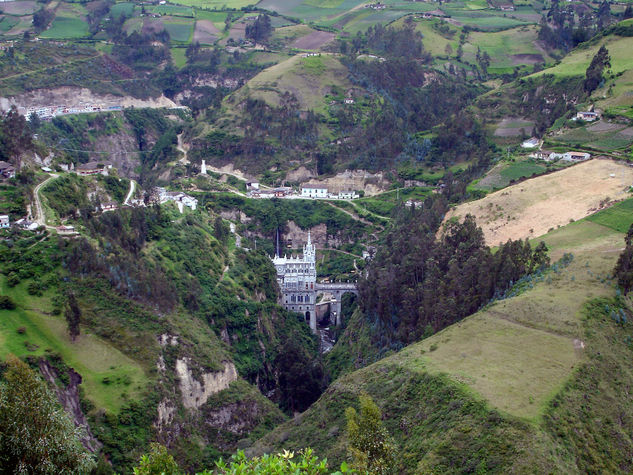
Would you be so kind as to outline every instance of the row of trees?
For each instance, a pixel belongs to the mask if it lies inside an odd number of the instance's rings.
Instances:
[[[510,241],[501,245],[494,254],[485,243],[483,234],[472,216],[466,216],[463,222],[449,221],[441,233],[441,239],[437,239],[438,230],[448,204],[443,197],[427,199],[421,210],[402,210],[396,225],[387,237],[383,247],[368,267],[368,275],[359,282],[360,300],[366,317],[381,324],[381,345],[408,344],[437,331],[473,313],[493,298],[500,296],[523,276],[548,265],[547,248],[542,242],[534,251],[527,241]]]

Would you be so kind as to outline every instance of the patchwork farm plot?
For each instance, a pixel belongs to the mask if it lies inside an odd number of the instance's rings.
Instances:
[[[633,143],[633,128],[626,124],[610,123],[603,120],[595,124],[575,128],[567,129],[556,135],[548,138],[548,144],[558,145],[563,144],[568,146],[581,147],[588,147],[607,152],[626,148]]]
[[[523,178],[527,178],[544,173],[547,169],[546,165],[530,160],[520,160],[512,162],[503,162],[497,165],[491,170],[477,183],[472,188],[487,191],[493,191],[499,189],[504,188],[514,181]]]

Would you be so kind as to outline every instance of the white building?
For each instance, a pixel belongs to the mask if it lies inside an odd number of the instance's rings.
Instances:
[[[357,199],[359,196],[355,191],[351,190],[346,190],[348,191],[340,191],[338,194],[338,199]]]
[[[585,161],[591,158],[591,154],[584,152],[575,152],[571,151],[573,152],[567,152],[563,154],[562,159],[562,160],[566,161],[575,162]]]
[[[8,215],[0,215],[0,228],[9,228],[10,226],[10,220]]]
[[[522,143],[521,146],[523,148],[534,148],[538,146],[539,144],[539,139],[537,138],[530,138]]]
[[[281,256],[277,253],[272,260],[277,272],[277,279],[281,292],[281,304],[285,309],[301,313],[308,320],[313,331],[316,331],[316,292],[315,288],[316,280],[316,250],[311,241],[311,235],[308,231],[308,238],[302,256]]]
[[[588,111],[581,111],[576,114],[576,120],[582,120],[587,122],[591,122],[600,119],[600,115],[598,112]]]
[[[302,197],[311,198],[320,198],[324,199],[328,197],[328,192],[327,188],[318,187],[314,186],[306,186],[302,187],[301,194]]]

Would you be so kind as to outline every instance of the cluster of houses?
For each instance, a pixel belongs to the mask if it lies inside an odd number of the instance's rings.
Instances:
[[[370,8],[374,10],[383,10],[387,8],[387,5],[383,3],[379,2],[375,3],[365,5],[365,8]]]
[[[560,160],[570,162],[580,162],[588,160],[591,158],[591,154],[584,152],[571,151],[563,153],[559,153],[541,149],[529,155],[532,159],[533,158],[541,160],[550,161],[550,162]]]
[[[0,177],[4,178],[5,179],[14,178],[16,174],[16,170],[14,166],[9,163],[5,161],[0,161]]]
[[[26,116],[29,117],[33,114],[37,115],[41,119],[46,120],[58,116],[70,114],[75,114],[99,112],[118,111],[122,110],[122,106],[117,105],[107,106],[96,104],[82,106],[80,107],[54,106],[46,107],[30,107],[26,109]]]
[[[254,198],[285,198],[289,197],[293,195],[293,191],[291,187],[286,187],[266,188],[262,188],[258,182],[247,182],[247,196]]]
[[[75,170],[78,175],[85,176],[95,175],[99,174],[104,175],[108,175],[112,165],[110,162],[97,162],[94,161],[83,164],[78,164]]]
[[[293,198],[316,199],[355,199],[360,197],[355,190],[346,190],[335,192],[330,191],[328,188],[317,184],[306,184],[301,187],[300,194],[290,187],[262,188],[258,182],[247,182],[247,195],[252,198]]]
[[[152,194],[156,197],[157,201],[161,204],[165,203],[169,201],[173,201],[177,206],[180,212],[183,213],[185,205],[192,210],[197,210],[198,200],[195,198],[182,192],[176,192],[168,191],[162,187],[155,187]]]

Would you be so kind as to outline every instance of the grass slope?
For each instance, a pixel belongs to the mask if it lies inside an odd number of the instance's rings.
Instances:
[[[233,95],[234,100],[240,102],[248,97],[261,99],[272,105],[278,106],[280,102],[280,97],[284,92],[289,92],[295,95],[299,101],[302,110],[310,109],[322,112],[325,108],[324,97],[330,90],[333,85],[345,88],[351,87],[351,84],[347,78],[348,72],[335,56],[326,54],[315,57],[305,57],[298,55],[264,70],[253,78],[243,87]]]
[[[87,397],[97,406],[116,413],[128,398],[135,399],[150,381],[141,365],[125,355],[105,341],[84,329],[76,342],[71,342],[63,316],[50,316],[51,306],[49,296],[38,297],[27,295],[25,283],[10,289],[6,284],[6,279],[2,278],[0,285],[3,295],[8,295],[17,303],[16,310],[0,310],[0,359],[4,359],[9,353],[22,357],[30,355],[39,356],[49,352],[59,353],[65,362],[82,375]],[[104,378],[112,382],[104,385]],[[124,392],[127,396],[121,397]]]
[[[609,51],[611,59],[611,71],[615,74],[628,70],[633,69],[633,57],[630,53],[633,43],[633,37],[622,37],[610,35],[593,44],[588,44],[577,48],[568,55],[557,65],[534,74],[528,77],[534,77],[546,74],[551,74],[562,77],[567,76],[584,76],[587,68],[598,50],[604,44]]]

